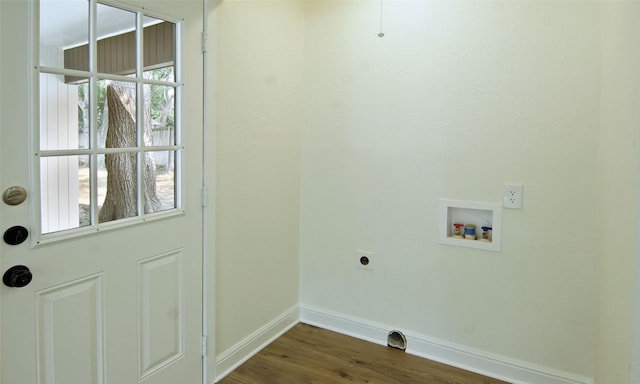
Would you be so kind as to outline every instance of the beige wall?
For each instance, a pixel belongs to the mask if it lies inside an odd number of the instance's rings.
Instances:
[[[629,382],[635,215],[637,203],[638,113],[639,98],[638,3],[534,2],[384,2],[384,39],[378,38],[380,3],[361,1],[224,1],[217,7],[216,50],[217,197],[216,352],[222,354],[296,304],[392,326],[431,338],[608,384]],[[438,245],[438,198],[499,202],[505,181],[524,184],[524,209],[504,210],[501,253]],[[372,274],[354,268],[355,249],[376,251],[376,269]]]
[[[227,1],[216,7],[217,28],[210,33],[215,37],[217,94],[216,105],[217,166],[216,275],[216,351],[221,354],[276,317],[298,303],[299,130],[301,125],[302,101],[303,9],[300,4],[292,2]]]
[[[378,6],[368,2],[308,2],[306,10],[306,120],[302,136],[301,203],[301,305],[396,327],[415,334],[589,379],[595,375],[600,260],[599,165],[601,45],[600,10],[598,3],[550,2],[385,2],[385,38],[377,38]],[[502,252],[496,253],[438,245],[438,198],[499,202],[504,182],[524,183],[524,209],[503,211]],[[354,268],[353,255],[356,248],[377,252],[376,270],[370,274]],[[631,292],[627,281],[613,291]],[[622,156],[635,156],[635,148]]]
[[[636,224],[638,193],[638,130],[640,126],[640,52],[638,48],[640,33],[640,2],[622,2],[614,5],[603,6],[601,109],[599,145],[600,185],[599,192],[601,215],[597,222],[601,235],[601,259],[598,268],[600,275],[600,307],[599,316],[596,383],[630,383],[629,368],[640,363],[630,361],[634,269],[633,258],[636,252],[637,230]]]

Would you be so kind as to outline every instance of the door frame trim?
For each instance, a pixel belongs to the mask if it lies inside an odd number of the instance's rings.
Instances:
[[[209,44],[209,22],[215,31],[215,17],[209,17],[210,7],[210,0],[202,0],[202,78],[203,82],[202,97],[202,170],[201,180],[202,202],[202,222],[201,227],[202,237],[202,306],[201,310],[202,318],[202,384],[214,383],[216,375],[215,321],[216,313],[215,267],[216,261],[216,228],[215,223],[216,213],[216,165],[215,158],[216,148],[215,101],[210,105],[209,93],[215,89],[215,76],[216,44]],[[215,0],[211,9],[212,12],[221,1]],[[213,156],[208,156],[210,147],[213,152]],[[210,64],[213,69],[209,71]]]
[[[632,324],[632,345],[630,367],[630,384],[636,384],[640,383],[640,180],[638,183],[638,191],[636,213],[636,237],[634,257],[634,272],[633,301]],[[638,168],[640,170],[640,151],[638,151],[639,155],[637,160]]]

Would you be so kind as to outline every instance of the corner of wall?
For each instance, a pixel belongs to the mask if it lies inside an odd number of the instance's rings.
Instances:
[[[630,377],[630,367],[640,366],[640,361],[632,362],[632,349],[640,350],[640,323],[633,321],[634,305],[636,316],[640,315],[639,269],[638,238],[639,165],[640,91],[640,55],[636,49],[640,30],[637,21],[640,16],[640,3],[634,2],[602,3],[602,37],[601,110],[599,148],[600,209],[598,222],[600,242],[600,258],[599,309],[596,348],[596,382],[600,384],[617,383],[621,384],[638,382],[640,373],[634,368],[635,379]],[[636,282],[636,298],[634,302],[634,278]]]
[[[298,306],[295,306],[286,311],[245,338],[237,343],[226,351],[216,357],[216,377],[215,382],[219,381],[245,362],[261,350],[285,333],[299,322]]]

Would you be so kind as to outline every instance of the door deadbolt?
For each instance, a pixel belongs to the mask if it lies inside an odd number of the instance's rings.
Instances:
[[[22,226],[14,226],[4,231],[3,239],[6,244],[13,245],[17,245],[22,243],[28,238],[29,234],[28,229]]]
[[[12,267],[5,272],[3,276],[3,282],[6,286],[11,287],[15,287],[19,288],[28,285],[31,281],[33,276],[28,267],[21,265],[17,265]]]
[[[6,189],[3,194],[3,201],[8,205],[12,205],[12,206],[21,204],[25,201],[27,197],[27,193],[26,189],[20,186],[13,186]]]

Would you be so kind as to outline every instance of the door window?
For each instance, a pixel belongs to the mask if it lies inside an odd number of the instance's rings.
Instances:
[[[147,13],[140,9],[125,9],[119,2],[117,6],[93,0],[39,0],[39,50],[36,81],[39,107],[35,133],[35,167],[40,194],[36,202],[40,237],[37,242],[95,231],[113,226],[126,225],[180,212],[179,165],[183,150],[180,145],[179,124],[180,87],[179,70],[179,22],[161,16]]]

